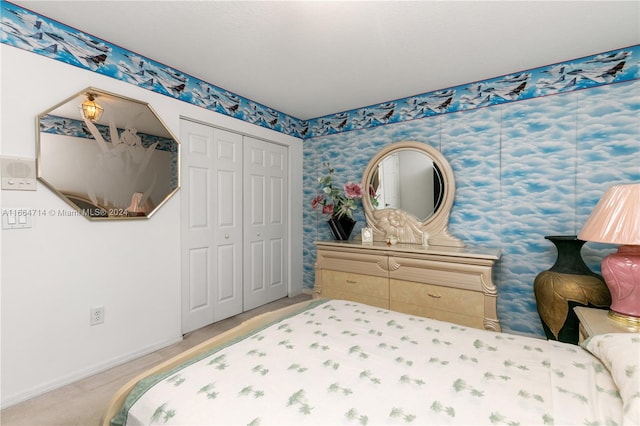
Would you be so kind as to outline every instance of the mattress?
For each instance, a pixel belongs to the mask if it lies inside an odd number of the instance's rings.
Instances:
[[[637,414],[632,402],[638,404],[637,369],[626,392],[622,392],[608,363],[592,351],[575,345],[471,328],[342,300],[319,300],[311,303],[299,312],[275,320],[221,345],[217,344],[171,369],[141,380],[128,395],[118,414],[110,422],[114,425],[180,424],[185,425],[307,425],[437,424],[444,425],[509,424],[513,425],[632,424]],[[633,353],[639,346],[637,336],[628,335],[620,345]],[[611,336],[586,343],[595,347],[606,347]]]

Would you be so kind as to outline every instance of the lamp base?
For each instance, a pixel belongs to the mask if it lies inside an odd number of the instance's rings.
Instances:
[[[606,284],[610,291],[612,301],[610,309],[619,315],[625,317],[640,318],[640,246],[632,245],[620,245],[616,253],[611,253],[602,260],[602,274]]]
[[[623,314],[610,310],[608,313],[608,317],[612,320],[626,328],[628,330],[634,332],[640,332],[640,318],[628,315]]]

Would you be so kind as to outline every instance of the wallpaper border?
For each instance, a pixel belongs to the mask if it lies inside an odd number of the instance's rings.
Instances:
[[[3,10],[1,31],[2,43],[123,81],[212,111],[288,135],[305,139],[402,122],[438,115],[580,90],[605,85],[640,79],[640,44],[628,47],[462,85],[307,120],[298,119],[167,66],[9,2],[0,0]]]

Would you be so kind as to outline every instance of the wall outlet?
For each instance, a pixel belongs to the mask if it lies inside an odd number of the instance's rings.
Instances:
[[[92,307],[90,310],[90,325],[94,325],[101,324],[104,322],[104,318],[105,314],[104,310],[104,306],[95,306],[97,307]]]

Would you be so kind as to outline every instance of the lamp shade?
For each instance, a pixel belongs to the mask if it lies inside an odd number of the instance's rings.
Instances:
[[[609,188],[596,206],[578,235],[579,240],[624,245],[640,245],[640,184],[634,184],[616,185]]]
[[[83,116],[87,119],[91,121],[98,121],[101,117],[104,110],[100,105],[95,102],[95,98],[93,94],[87,94],[88,99],[81,104]]]

